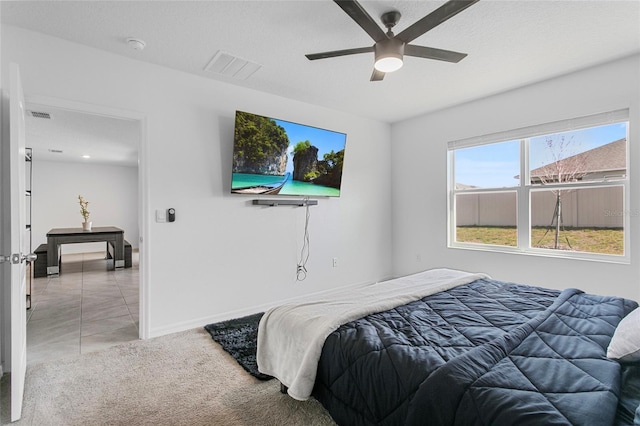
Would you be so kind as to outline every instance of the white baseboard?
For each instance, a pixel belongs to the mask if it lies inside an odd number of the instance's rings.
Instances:
[[[341,287],[317,292],[305,295],[254,306],[232,311],[229,311],[214,315],[157,328],[153,328],[149,330],[149,338],[158,337],[165,335],[197,328],[204,327],[205,325],[262,312],[282,304],[299,302],[322,295],[324,295],[372,284],[371,282],[353,284]]]

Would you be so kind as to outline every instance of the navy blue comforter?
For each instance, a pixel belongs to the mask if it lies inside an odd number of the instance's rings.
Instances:
[[[613,424],[621,391],[621,368],[619,363],[606,358],[606,350],[617,323],[638,304],[625,299],[587,295],[578,290],[558,291],[490,280],[479,280],[391,310],[370,315],[342,326],[327,338],[318,367],[314,394],[340,425],[356,425],[549,424]]]

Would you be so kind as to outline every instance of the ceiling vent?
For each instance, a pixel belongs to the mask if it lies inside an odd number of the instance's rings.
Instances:
[[[204,70],[208,72],[219,74],[242,80],[246,80],[263,66],[262,65],[234,56],[226,52],[218,51],[213,57],[209,63],[205,66]]]
[[[28,111],[31,116],[35,118],[48,119],[48,120],[52,119],[51,114],[46,112],[30,111]]]
[[[50,153],[61,154],[63,153],[63,150],[55,149],[48,149],[48,150]]]

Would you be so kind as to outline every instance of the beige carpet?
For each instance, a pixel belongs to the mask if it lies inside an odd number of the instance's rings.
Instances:
[[[143,341],[132,342],[101,351],[53,362],[38,364],[28,368],[22,419],[14,425],[275,425],[336,425],[318,402],[312,399],[305,402],[297,401],[279,392],[279,382],[275,380],[262,382],[248,375],[202,328]],[[2,424],[8,423],[8,374],[2,380]]]

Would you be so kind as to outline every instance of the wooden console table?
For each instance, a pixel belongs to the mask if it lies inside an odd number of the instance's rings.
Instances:
[[[55,228],[50,230],[47,234],[47,275],[59,274],[60,270],[59,259],[60,245],[71,243],[104,242],[113,244],[114,250],[114,268],[121,268],[125,266],[124,253],[124,231],[118,227],[95,227],[90,231],[83,231],[82,228]]]

